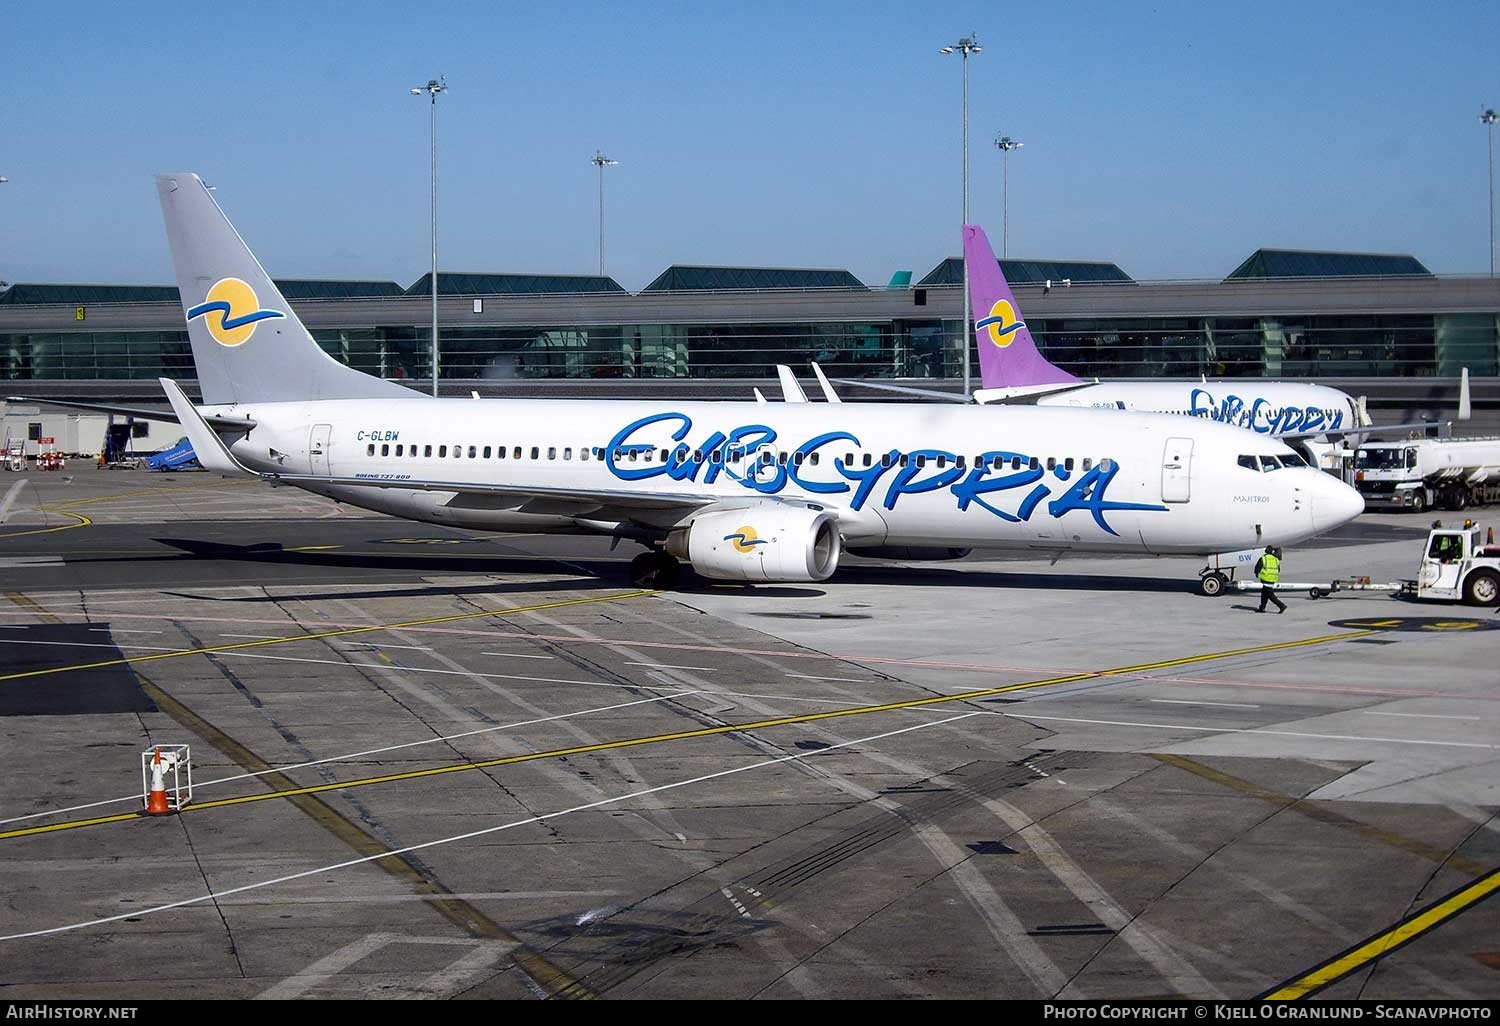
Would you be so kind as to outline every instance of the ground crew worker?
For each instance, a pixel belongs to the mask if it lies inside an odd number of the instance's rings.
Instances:
[[[1255,573],[1262,584],[1260,604],[1256,612],[1265,613],[1267,601],[1276,604],[1278,614],[1284,612],[1286,607],[1275,594],[1274,585],[1279,581],[1281,549],[1269,545],[1255,566]]]

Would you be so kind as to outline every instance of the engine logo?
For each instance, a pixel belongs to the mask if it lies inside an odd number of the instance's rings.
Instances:
[[[735,550],[741,553],[753,553],[756,546],[767,544],[767,540],[760,539],[753,526],[745,525],[738,528],[736,532],[726,535],[723,540],[732,542]]]

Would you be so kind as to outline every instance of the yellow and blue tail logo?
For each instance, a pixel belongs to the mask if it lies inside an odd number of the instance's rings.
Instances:
[[[283,312],[261,309],[255,291],[243,280],[231,276],[219,280],[210,288],[203,302],[187,310],[187,319],[191,321],[200,317],[212,337],[218,344],[228,347],[239,346],[250,339],[261,320],[286,317]]]
[[[1015,333],[1026,326],[1024,321],[1019,319],[1011,303],[1004,299],[999,299],[992,305],[989,315],[977,321],[974,326],[976,332],[982,332],[981,338],[987,337],[992,344],[1000,348],[1008,347],[1015,338]]]
[[[741,553],[753,553],[756,546],[767,544],[767,540],[759,539],[756,531],[752,526],[746,525],[738,528],[736,532],[726,535],[723,540],[732,542],[735,550]]]

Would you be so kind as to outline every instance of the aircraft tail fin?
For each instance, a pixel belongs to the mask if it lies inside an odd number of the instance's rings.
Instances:
[[[195,173],[158,174],[156,182],[204,405],[325,399],[418,397],[411,389],[356,371],[327,355],[316,343]]]
[[[1065,383],[1081,380],[1045,360],[1037,349],[1033,337],[1024,321],[983,229],[976,225],[964,225],[964,260],[969,278],[974,332],[977,339],[982,384],[985,389]]]

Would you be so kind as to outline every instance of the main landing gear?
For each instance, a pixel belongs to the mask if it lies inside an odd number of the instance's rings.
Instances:
[[[1224,593],[1230,585],[1231,577],[1217,570],[1201,572],[1199,587],[1201,594],[1210,597],[1216,597]]]
[[[633,586],[644,589],[669,590],[675,588],[681,578],[681,564],[678,559],[660,550],[653,549],[641,553],[632,560],[629,570],[629,577]]]

